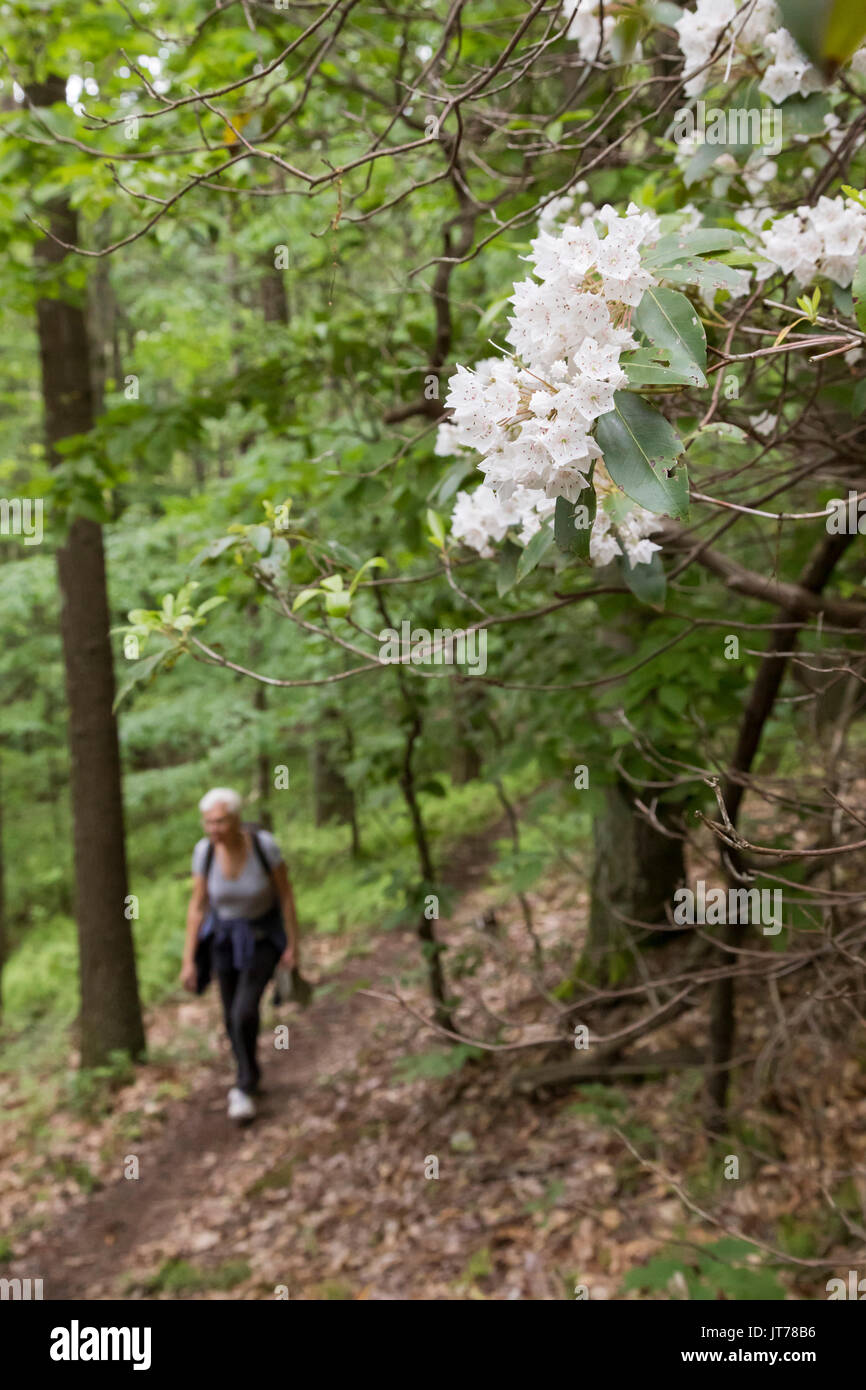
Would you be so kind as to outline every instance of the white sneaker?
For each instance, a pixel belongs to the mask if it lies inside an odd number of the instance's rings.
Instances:
[[[236,1087],[232,1087],[228,1094],[228,1117],[233,1120],[242,1123],[251,1121],[256,1115],[255,1103],[251,1097]]]

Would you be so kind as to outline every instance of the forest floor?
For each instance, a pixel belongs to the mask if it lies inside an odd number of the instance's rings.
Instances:
[[[862,1148],[827,1158],[838,1130],[819,1076],[809,1094],[820,1120],[823,1151],[817,1170],[808,1125],[792,1126],[784,1096],[739,1145],[749,1181],[727,1182],[699,1121],[700,1072],[673,1073],[640,1085],[631,1080],[527,1097],[512,1088],[516,1070],[539,1060],[539,1052],[517,1047],[449,1071],[446,1039],[435,1040],[412,1011],[425,1012],[424,970],[412,932],[378,932],[371,947],[351,938],[311,934],[304,944],[304,973],[318,985],[308,1010],[264,1008],[261,1044],[264,1092],[255,1124],[239,1130],[224,1115],[231,1073],[214,990],[201,999],[172,998],[149,1012],[150,1061],[94,1115],[65,1108],[36,1130],[26,1128],[27,1104],[5,1077],[0,1222],[11,1235],[3,1275],[43,1279],[45,1298],[537,1299],[590,1298],[687,1297],[708,1243],[740,1234],[774,1246],[781,1229],[798,1255],[775,1296],[821,1297],[836,1254],[844,1274],[849,1231],[809,1234],[820,1184],[862,1168]],[[484,1018],[507,1016],[506,1037],[523,1044],[554,1035],[552,1003],[532,983],[525,929],[515,903],[499,909],[495,936],[480,925],[489,902],[483,837],[467,840],[448,874],[463,892],[449,920],[439,925],[456,991],[471,1004],[469,1033],[479,1037]],[[544,944],[563,940],[563,922],[586,917],[571,880],[532,895],[536,931]],[[834,1106],[862,1135],[866,1127],[866,1082],[854,1060],[836,1057]],[[680,1252],[642,1294],[623,1277],[673,1248]],[[658,1036],[661,1047],[694,1042],[706,1022],[693,1015]],[[268,1045],[275,1027],[290,1026],[288,1050]],[[755,1249],[740,1258],[753,1270],[763,1258]]]

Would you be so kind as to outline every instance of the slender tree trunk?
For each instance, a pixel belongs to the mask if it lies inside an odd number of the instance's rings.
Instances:
[[[335,821],[348,825],[351,830],[353,856],[359,855],[361,848],[354,791],[343,774],[340,764],[352,758],[352,740],[351,729],[343,718],[338,708],[329,705],[320,714],[318,724],[342,725],[339,736],[331,739],[315,738],[310,753],[315,822],[317,827]]]
[[[277,266],[274,247],[266,253],[260,289],[262,313],[266,322],[289,326],[291,313],[283,269]],[[274,188],[285,190],[286,180],[284,171],[271,165],[272,174],[271,179]]]
[[[668,924],[668,907],[672,906],[675,890],[685,882],[684,842],[677,834],[665,835],[634,810],[626,783],[618,782],[605,790],[605,809],[593,823],[594,856],[589,927],[582,965],[594,982],[609,988],[621,983],[633,970],[636,953],[651,939],[651,928]],[[658,822],[665,825],[665,810],[658,808]]]
[[[263,744],[262,731],[260,726],[257,730],[257,743],[256,772],[258,815],[261,825],[268,830],[273,830],[273,819],[270,796],[271,786],[271,762]],[[254,684],[253,705],[258,715],[265,715],[267,708],[266,687],[257,680]]]
[[[520,839],[519,822],[513,805],[507,795],[502,780],[496,776],[492,780],[507,819],[515,855],[520,853]],[[535,931],[531,907],[525,893],[518,891],[517,897],[520,904],[526,930],[532,942],[533,960],[536,968],[540,969],[543,963],[543,955],[540,941]]]
[[[130,923],[126,916],[127,879],[119,749],[113,706],[115,692],[102,531],[94,521],[76,518],[57,557],[61,602],[61,626],[68,705],[81,999],[80,1030],[82,1066],[103,1064],[115,1050],[141,1055],[145,1044]],[[70,296],[39,299],[37,313],[47,447],[51,463],[60,461],[56,445],[67,436],[87,432],[94,425],[89,346],[84,305]],[[59,199],[47,210],[53,234],[67,243],[77,243],[77,218],[68,202]],[[64,79],[53,78],[30,92],[31,99],[42,106],[64,99]],[[66,253],[48,237],[36,246],[36,257],[46,265],[57,265]]]
[[[283,271],[274,265],[272,253],[268,253],[271,259],[265,266],[261,284],[261,298],[263,315],[266,322],[289,325],[289,307],[283,275]]]
[[[451,776],[455,786],[465,785],[481,776],[482,762],[477,728],[479,715],[484,705],[484,692],[475,685],[467,684],[458,673],[450,683],[453,696],[454,722],[457,736],[454,742],[451,764]]]
[[[435,872],[424,823],[416,793],[413,760],[415,744],[422,731],[421,714],[415,709],[407,738],[403,766],[400,777],[400,785],[410,816],[423,882],[432,889],[435,881]],[[441,1027],[454,1031],[453,1019],[446,1003],[446,988],[441,959],[441,946],[436,937],[434,921],[422,912],[418,925],[418,934],[427,965],[429,989],[434,1005],[434,1017]]]
[[[273,830],[273,819],[270,794],[272,785],[271,760],[268,755],[264,729],[264,716],[267,711],[267,690],[263,684],[257,681],[253,685],[252,702],[256,717],[254,721],[255,747],[254,772],[254,792],[256,799],[258,821],[264,829]],[[250,647],[250,664],[255,670],[261,657],[262,649],[259,626],[260,622],[260,609],[257,603],[252,602],[247,605],[246,615],[252,629],[252,639]]]
[[[761,663],[742,718],[734,755],[722,788],[722,797],[730,823],[736,825],[748,777],[759,748],[764,729],[773,709],[789,659],[808,616],[802,609],[788,608],[779,613],[779,626],[774,630]],[[731,1062],[735,1039],[735,979],[729,974],[718,979],[712,987],[710,1004],[709,1069],[707,1083],[707,1122],[712,1131],[723,1128],[726,1116]],[[853,537],[848,535],[826,537],[817,545],[799,580],[799,587],[815,594],[821,593]],[[743,945],[749,927],[748,923],[729,923],[723,932],[716,962],[720,968],[732,969],[733,952]],[[739,886],[743,865],[739,852],[725,846],[721,855],[729,882]]]
[[[409,690],[403,673],[397,665],[395,673],[410,722],[405,745],[404,758],[399,780],[401,789],[409,814],[425,894],[432,893],[435,883],[435,870],[426,829],[417,796],[414,768],[414,749],[423,727],[421,713]],[[451,1013],[447,1003],[446,983],[441,958],[442,947],[436,936],[434,920],[422,912],[418,920],[417,932],[427,967],[429,991],[433,1002],[435,1021],[444,1028],[455,1032]],[[376,600],[386,626],[393,627],[381,589],[376,589]]]

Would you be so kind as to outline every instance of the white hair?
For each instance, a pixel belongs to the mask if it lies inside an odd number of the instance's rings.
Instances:
[[[203,814],[211,810],[218,804],[224,804],[229,814],[237,815],[241,812],[242,800],[239,794],[231,789],[218,787],[212,789],[205,794],[198,803],[199,809]]]

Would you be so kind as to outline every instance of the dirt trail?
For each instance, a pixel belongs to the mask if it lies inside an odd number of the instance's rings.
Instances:
[[[270,1169],[289,1119],[295,1119],[305,1092],[320,1077],[351,1068],[368,1033],[387,1006],[356,991],[372,977],[385,982],[409,958],[414,942],[403,934],[383,937],[372,955],[350,961],[340,970],[338,989],[314,999],[307,1012],[274,1015],[274,1023],[290,1022],[290,1049],[278,1050],[271,1045],[264,1025],[260,1042],[263,1092],[255,1125],[240,1129],[226,1117],[226,1093],[232,1077],[227,1049],[211,1061],[205,1088],[194,1090],[187,1098],[170,1102],[161,1131],[148,1139],[125,1143],[118,1157],[118,1171],[127,1152],[138,1158],[140,1175],[135,1181],[122,1177],[101,1189],[39,1234],[40,1261],[47,1256],[44,1296],[51,1299],[110,1297],[115,1278],[180,1227],[197,1224],[196,1211],[205,1214],[215,1197],[225,1199],[225,1182],[238,1177],[245,1191]],[[33,1253],[11,1265],[10,1276],[24,1275],[33,1268]],[[265,1005],[262,1016],[267,1019],[273,1012]],[[205,1009],[216,1010],[216,996]],[[202,1230],[213,1223],[204,1218]]]
[[[169,1250],[197,1263],[213,1261],[209,1251],[224,1252],[227,1233],[237,1234],[238,1213],[257,1184],[267,1184],[276,1156],[285,1153],[289,1134],[311,1133],[314,1160],[318,1120],[309,1110],[310,1093],[322,1079],[354,1074],[380,1023],[393,1024],[394,1007],[358,991],[367,985],[385,989],[396,974],[419,967],[418,943],[410,929],[373,936],[372,951],[343,960],[306,1011],[276,1012],[264,1001],[259,1053],[262,1072],[262,1092],[254,1125],[240,1129],[226,1118],[226,1093],[232,1077],[227,1043],[198,1072],[204,1081],[183,1098],[163,1106],[164,1121],[158,1131],[140,1140],[117,1140],[113,1172],[121,1174],[128,1154],[138,1159],[139,1175],[134,1181],[120,1175],[87,1198],[80,1198],[27,1240],[26,1252],[7,1266],[8,1277],[27,1277],[40,1269],[46,1299],[94,1299],[143,1295],[122,1281],[131,1274],[155,1267]],[[492,841],[502,831],[499,825],[479,836],[467,836],[442,877],[469,892],[483,877]],[[153,1012],[163,1031],[173,1032],[181,1013],[204,1033],[213,1032],[219,1009],[214,989],[202,1001],[166,1003]],[[267,1028],[289,1022],[290,1049],[277,1051]],[[344,1115],[347,1136],[351,1115]]]

